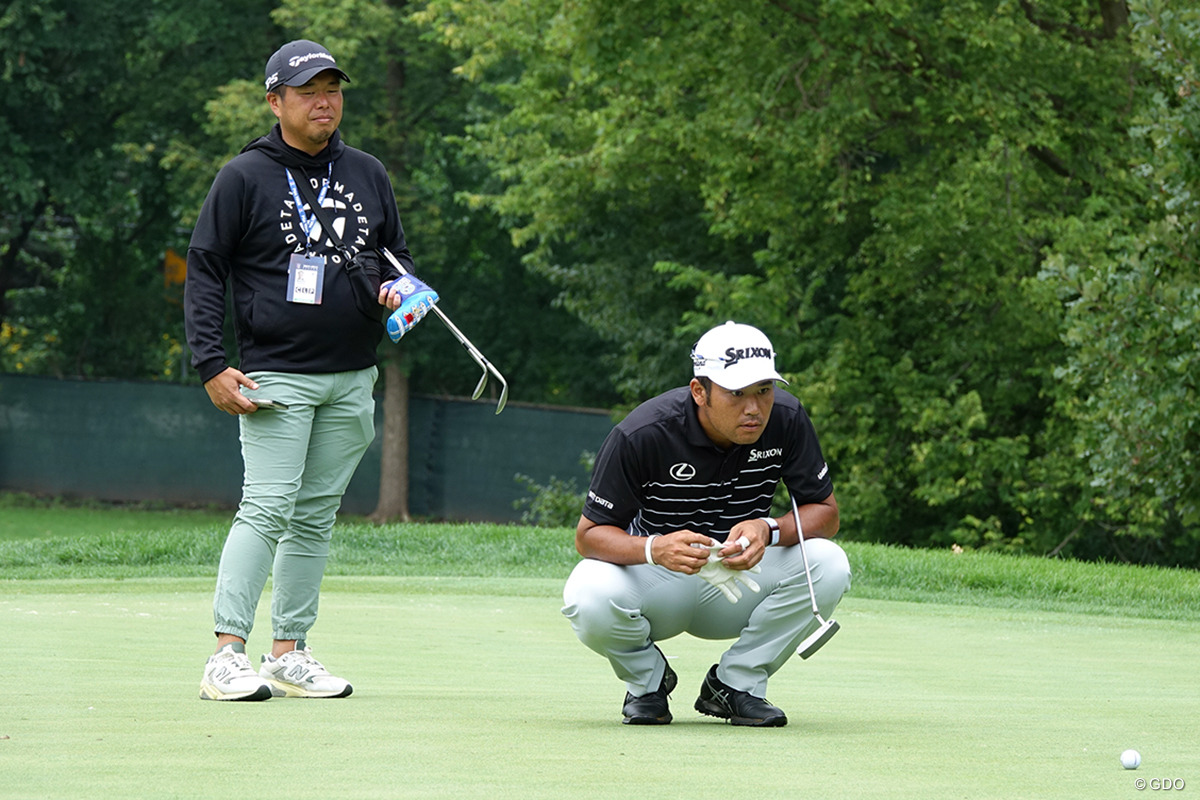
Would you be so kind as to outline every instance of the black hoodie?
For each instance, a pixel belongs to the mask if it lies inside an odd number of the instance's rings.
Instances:
[[[344,144],[336,131],[326,148],[315,157],[286,145],[277,124],[269,134],[252,142],[219,171],[202,208],[189,244],[185,298],[185,328],[194,366],[205,383],[229,366],[223,342],[227,281],[232,285],[234,322],[242,372],[330,373],[362,369],[376,364],[376,350],[384,331],[382,306],[368,314],[359,310],[345,265],[346,260],[317,223],[312,230],[317,239],[307,243],[286,174],[289,169],[296,181],[309,180],[317,196],[322,180],[331,174],[331,185],[322,203],[345,245],[354,253],[387,247],[410,272],[412,266],[388,173],[375,157]],[[322,302],[318,306],[287,302],[289,256],[306,251],[326,257]],[[395,269],[385,264],[379,272],[383,281],[399,277]]]

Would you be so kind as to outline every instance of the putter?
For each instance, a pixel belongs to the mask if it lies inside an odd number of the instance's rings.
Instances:
[[[440,308],[435,303],[431,310],[438,317],[464,348],[471,357],[483,371],[482,375],[472,395],[473,400],[479,399],[488,381],[489,373],[495,377],[501,385],[501,392],[495,413],[499,415],[506,405],[508,390],[508,385],[503,376],[466,337]],[[385,248],[379,248],[379,252],[403,275],[409,274],[399,260]]]
[[[802,659],[807,659],[823,646],[838,630],[840,626],[834,619],[824,620],[819,611],[815,597],[812,580],[804,544],[804,537],[796,502],[793,496],[791,500],[797,528],[798,542],[801,552],[812,605],[813,614],[820,625],[816,631],[804,639],[798,646],[796,652]]]

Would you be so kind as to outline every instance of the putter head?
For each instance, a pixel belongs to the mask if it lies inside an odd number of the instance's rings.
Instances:
[[[807,659],[823,646],[839,629],[839,624],[833,619],[823,622],[819,628],[798,645],[796,652],[802,659]]]

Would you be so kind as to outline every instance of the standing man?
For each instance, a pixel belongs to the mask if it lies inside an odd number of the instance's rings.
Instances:
[[[374,435],[373,388],[377,377],[376,350],[384,331],[383,316],[401,304],[396,289],[380,289],[383,281],[399,277],[395,270],[381,263],[374,249],[386,246],[409,269],[412,265],[389,177],[377,158],[344,144],[338,131],[343,111],[342,84],[350,80],[324,46],[304,40],[287,43],[269,58],[265,72],[266,100],[279,122],[267,135],[252,142],[219,171],[202,208],[188,250],[185,320],[192,361],[214,406],[239,418],[244,477],[242,499],[222,551],[214,598],[216,650],[204,669],[200,697],[211,700],[263,700],[273,697],[346,697],[353,691],[350,683],[329,673],[305,643],[315,619],[333,524],[345,489]],[[273,646],[256,673],[246,655],[245,646],[268,575],[273,578],[272,606]],[[233,322],[241,360],[231,367],[223,345],[227,285],[231,291]],[[326,231],[306,196],[316,199],[334,230]],[[353,281],[348,267],[363,269]]]
[[[667,701],[678,680],[657,643],[685,632],[704,639],[736,639],[702,681],[695,710],[742,726],[773,727],[787,725],[785,713],[765,700],[767,681],[786,662],[800,642],[820,624],[813,615],[795,518],[790,513],[776,519],[767,515],[781,479],[798,503],[818,606],[828,618],[851,583],[849,563],[841,548],[829,540],[839,528],[839,513],[830,478],[813,426],[801,404],[790,394],[776,391],[775,353],[767,337],[756,328],[730,321],[707,332],[692,349],[694,376],[690,383],[642,403],[608,435],[597,457],[591,484],[576,533],[576,546],[582,557],[564,586],[564,612],[582,643],[606,658],[627,689],[623,709],[624,723],[642,725],[668,724],[673,719]]]

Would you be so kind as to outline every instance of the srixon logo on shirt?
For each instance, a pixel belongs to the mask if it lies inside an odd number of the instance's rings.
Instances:
[[[782,448],[772,448],[764,450],[751,449],[748,458],[748,462],[751,462],[766,458],[780,457],[783,452]]]
[[[770,348],[757,347],[739,348],[731,348],[726,349],[724,363],[725,368],[731,367],[742,359],[751,358],[772,358],[772,352]]]

